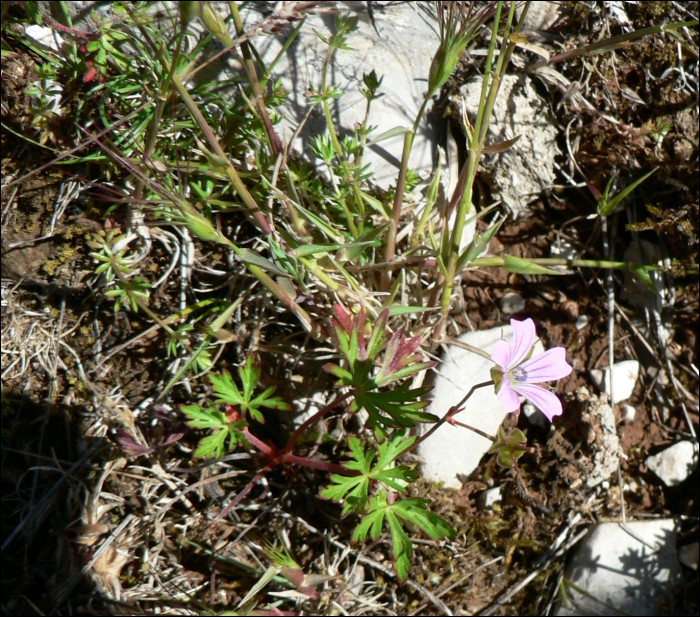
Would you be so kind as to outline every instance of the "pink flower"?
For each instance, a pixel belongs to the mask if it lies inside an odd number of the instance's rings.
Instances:
[[[490,370],[494,381],[498,398],[503,404],[507,413],[517,412],[520,408],[520,401],[518,395],[522,395],[542,411],[551,422],[554,416],[562,415],[562,404],[543,382],[558,380],[569,375],[573,369],[566,361],[566,349],[562,347],[555,347],[531,359],[536,339],[535,323],[529,318],[524,321],[511,320],[514,336],[513,345],[503,340],[497,341],[491,358],[498,366]]]

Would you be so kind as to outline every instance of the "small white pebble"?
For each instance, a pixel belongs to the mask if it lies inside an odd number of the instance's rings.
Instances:
[[[576,321],[575,324],[576,329],[579,330],[583,329],[592,319],[593,318],[589,315],[585,315],[585,314],[579,316]]]
[[[479,494],[477,501],[477,503],[480,509],[487,509],[492,507],[496,503],[501,502],[502,498],[501,487],[496,487],[491,489],[488,489]]]
[[[520,294],[513,292],[507,292],[501,299],[499,305],[504,314],[513,314],[522,312],[525,308],[526,304],[524,299]]]

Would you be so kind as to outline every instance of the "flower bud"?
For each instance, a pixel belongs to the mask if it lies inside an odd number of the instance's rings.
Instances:
[[[447,80],[456,66],[467,43],[466,37],[457,37],[443,41],[432,61],[429,76],[429,92],[433,92],[440,88]]]
[[[199,5],[200,18],[206,29],[221,42],[226,45],[229,45],[233,42],[228,33],[225,23],[218,13],[212,8],[209,2],[200,2]]]
[[[192,19],[197,15],[198,11],[198,7],[199,3],[195,1],[186,0],[188,1],[180,0],[178,4],[179,11],[182,25],[182,29],[184,30]]]

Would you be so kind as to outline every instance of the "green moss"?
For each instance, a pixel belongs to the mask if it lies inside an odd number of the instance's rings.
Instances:
[[[56,259],[52,260],[49,260],[44,263],[41,268],[44,273],[49,276],[53,276],[61,265],[60,261]]]

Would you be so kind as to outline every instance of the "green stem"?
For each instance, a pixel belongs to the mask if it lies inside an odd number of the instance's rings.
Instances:
[[[586,267],[589,268],[600,268],[632,271],[637,268],[641,268],[647,271],[664,271],[663,266],[647,265],[639,266],[631,262],[599,260],[570,259],[558,258],[528,258],[523,260],[533,264],[545,266]],[[485,257],[475,259],[469,263],[469,267],[481,267],[506,266],[506,257]]]
[[[498,60],[497,68],[489,83],[503,4],[499,2],[494,20],[491,39],[483,81],[481,99],[470,148],[464,192],[460,201],[452,234],[450,238],[446,263],[447,275],[445,279],[440,301],[441,319],[433,334],[433,341],[440,340],[443,336],[448,317],[459,255],[459,247],[465,224],[467,214],[471,208],[473,186],[488,128],[490,118],[500,86],[501,80],[511,54],[515,48],[514,42],[506,44],[515,12],[515,3],[511,3],[508,19],[503,37],[503,45]],[[520,29],[525,15],[524,13],[516,30]],[[528,10],[529,2],[524,9]]]
[[[282,145],[275,131],[269,116],[265,103],[263,92],[259,82],[252,56],[250,42],[246,40],[240,44],[244,60],[244,66],[254,97],[254,102],[257,107],[263,122],[265,128],[268,144],[273,156],[279,156],[282,151]],[[245,32],[238,8],[236,2],[230,0],[229,5],[237,34],[241,38]]]
[[[408,166],[414,139],[426,109],[427,104],[435,92],[430,90],[426,95],[422,105],[415,120],[412,131],[405,134],[404,141],[404,146],[394,202],[392,210],[392,219],[390,223],[386,245],[384,259],[385,263],[390,263],[395,258],[396,242],[396,238],[399,226],[408,172]],[[382,272],[381,291],[388,291],[391,283],[391,269],[388,269]]]

